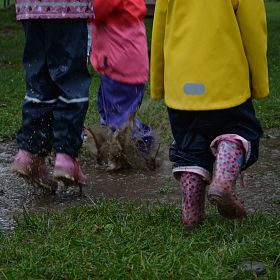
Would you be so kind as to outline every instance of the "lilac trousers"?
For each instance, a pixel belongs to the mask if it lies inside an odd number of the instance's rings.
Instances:
[[[145,88],[145,84],[128,84],[115,81],[106,76],[102,75],[100,83],[101,82],[98,93],[98,110],[100,117],[100,123],[106,125],[114,131],[123,128],[129,124],[130,120],[133,120],[134,126],[132,130],[132,137],[140,140],[147,144],[146,146],[150,146],[154,142],[154,138],[152,130],[150,126],[146,124],[141,123],[136,117],[137,110],[140,108],[143,99]]]

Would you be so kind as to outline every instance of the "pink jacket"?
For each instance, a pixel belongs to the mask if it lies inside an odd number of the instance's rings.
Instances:
[[[65,19],[70,18],[74,19],[79,18],[93,18],[93,9],[92,0],[75,0],[71,1],[67,0],[16,0],[16,11],[17,17],[16,15],[17,20],[34,19]]]
[[[95,18],[93,22],[92,41],[92,46],[90,59],[93,67],[98,72],[116,81],[131,84],[141,84],[147,82],[148,78],[148,71],[149,65],[147,44],[146,31],[144,21],[146,13],[146,6],[144,0],[94,0],[93,4],[95,13]]]

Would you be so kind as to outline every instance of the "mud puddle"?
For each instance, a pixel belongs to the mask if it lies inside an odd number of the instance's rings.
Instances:
[[[90,158],[86,157],[82,160],[82,165],[85,172],[89,177],[89,182],[83,189],[83,195],[79,197],[79,192],[78,188],[73,187],[66,189],[62,187],[59,188],[56,195],[46,195],[39,189],[29,184],[22,179],[10,173],[9,169],[12,159],[16,152],[17,148],[15,142],[2,142],[0,145],[0,231],[12,230],[16,225],[14,217],[18,217],[23,210],[25,208],[31,211],[38,211],[46,209],[55,209],[59,210],[64,209],[78,205],[90,203],[91,201],[101,197],[108,198],[112,198],[133,201],[160,201],[180,204],[180,190],[178,184],[171,175],[171,165],[168,160],[167,156],[168,150],[166,149],[162,165],[154,171],[145,171],[132,169],[124,171],[107,172],[103,170],[96,169]],[[238,181],[237,188],[237,192],[239,196],[243,201],[249,213],[257,211],[268,213],[280,216],[280,130],[267,130],[261,142],[260,153],[260,158],[258,162],[246,172],[245,177],[246,188],[242,188]]]

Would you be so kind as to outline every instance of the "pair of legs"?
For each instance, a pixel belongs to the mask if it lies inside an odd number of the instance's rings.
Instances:
[[[64,177],[74,182],[84,183],[85,178],[80,169],[79,164],[76,159],[82,144],[83,125],[88,106],[88,95],[91,79],[87,67],[87,21],[83,19],[38,20],[26,20],[22,21],[25,34],[25,45],[23,57],[23,64],[26,75],[26,94],[22,109],[22,125],[17,135],[19,150],[13,165],[13,171],[36,180],[40,185],[55,185],[47,170],[44,159],[53,149],[56,154],[55,167],[54,173],[55,177]]]
[[[246,213],[244,208],[237,198],[234,193],[234,187],[238,174],[256,161],[258,157],[259,140],[262,134],[262,130],[260,124],[255,115],[254,108],[250,99],[244,103],[233,108],[211,111],[180,111],[168,108],[168,110],[174,141],[170,149],[170,160],[174,163],[173,168],[173,172],[176,178],[181,180],[181,184],[183,197],[182,202],[182,214],[183,222],[187,227],[191,228],[202,222],[204,218],[204,210],[205,188],[209,183],[208,198],[212,203],[216,204],[219,212],[224,216],[230,218],[240,218],[245,217]]]
[[[100,85],[98,93],[98,102],[97,102],[100,119],[101,124],[108,126],[113,131],[121,129],[131,125],[131,135],[136,141],[137,145],[141,151],[148,153],[149,152],[154,141],[152,130],[150,126],[142,123],[136,118],[136,114],[141,105],[143,99],[145,88],[145,84],[128,84],[116,81],[113,80],[106,76],[100,76]]]

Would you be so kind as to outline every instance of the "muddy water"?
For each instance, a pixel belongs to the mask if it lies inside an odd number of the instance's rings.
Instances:
[[[22,178],[15,175],[10,172],[10,165],[17,150],[15,142],[0,143],[0,230],[4,230],[13,229],[16,225],[14,218],[21,214],[25,208],[31,211],[36,211],[44,209],[64,209],[75,205],[88,203],[101,197],[128,200],[145,200],[178,201],[179,195],[177,184],[170,174],[171,166],[167,159],[163,160],[162,165],[155,171],[141,171],[133,169],[121,171],[109,172],[100,169],[96,169],[91,159],[86,157],[82,160],[83,164],[83,169],[89,178],[89,182],[83,189],[83,195],[80,196],[78,187],[68,187],[67,189],[61,185],[58,189],[56,195],[52,195],[46,194],[43,190],[33,186],[27,182]]]
[[[6,230],[13,229],[16,224],[14,218],[21,214],[24,208],[34,211],[38,211],[44,209],[63,209],[71,207],[75,205],[85,204],[100,197],[121,199],[123,200],[144,201],[148,200],[170,202],[180,205],[180,192],[178,184],[171,176],[171,166],[167,158],[167,151],[166,151],[162,166],[155,171],[148,171],[130,170],[114,172],[107,172],[103,170],[99,170],[94,167],[91,160],[87,157],[82,160],[84,169],[89,177],[89,183],[84,187],[82,196],[79,196],[79,192],[77,188],[73,187],[66,189],[60,186],[56,195],[46,195],[39,189],[29,184],[22,179],[10,173],[9,169],[12,159],[16,152],[16,146],[14,142],[5,142],[0,144],[0,230]],[[237,192],[239,196],[243,201],[249,213],[257,211],[280,215],[280,130],[270,130],[265,133],[265,137],[261,140],[260,160],[246,172],[245,177],[246,188],[240,187],[238,181],[237,188]]]

